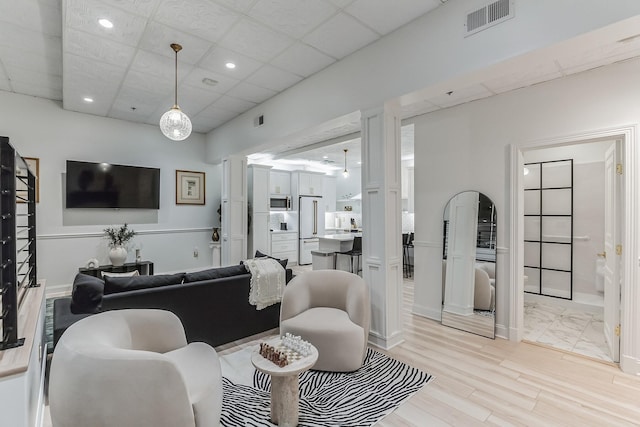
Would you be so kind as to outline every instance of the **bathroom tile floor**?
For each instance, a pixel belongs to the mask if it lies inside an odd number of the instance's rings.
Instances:
[[[594,311],[581,311],[544,302],[525,301],[524,325],[525,329],[523,338],[528,341],[535,342],[563,350],[569,351],[609,362],[612,361],[604,336],[603,308],[599,308]]]

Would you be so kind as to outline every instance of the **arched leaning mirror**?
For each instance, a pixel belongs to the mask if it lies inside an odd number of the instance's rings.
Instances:
[[[450,199],[444,210],[444,238],[442,282],[443,289],[442,324],[490,338],[495,338],[496,260],[496,211],[493,201],[483,194],[475,191],[466,191],[455,195]]]

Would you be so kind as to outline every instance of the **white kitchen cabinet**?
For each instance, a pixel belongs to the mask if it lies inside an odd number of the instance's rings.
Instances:
[[[323,178],[326,174],[311,172],[300,172],[292,172],[292,193],[295,197],[303,195],[318,196],[323,196]]]
[[[325,212],[336,212],[336,185],[337,181],[335,176],[331,176],[325,175],[323,178],[323,202],[325,205]]]
[[[266,253],[270,252],[270,226],[269,199],[270,166],[255,165],[251,165],[247,168],[248,182],[248,198],[250,206],[251,224],[248,234],[248,255],[252,257],[256,250]]]
[[[276,258],[289,260],[289,264],[293,263],[297,263],[298,255],[297,256],[298,244],[298,233],[295,231],[291,231],[287,232],[271,232],[271,256]]]
[[[286,171],[270,170],[270,194],[276,194],[291,195],[291,176],[290,172]]]

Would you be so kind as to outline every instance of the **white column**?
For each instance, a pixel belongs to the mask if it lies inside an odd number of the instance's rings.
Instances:
[[[222,191],[221,195],[222,203],[222,265],[225,266],[239,263],[241,259],[246,259],[247,253],[247,164],[245,156],[231,156],[223,159],[222,178]]]
[[[400,117],[397,105],[386,104],[382,107],[361,112],[362,122],[362,204],[363,226],[363,277],[369,286],[371,295],[371,322],[369,342],[387,350],[403,341],[401,308],[402,300],[402,255],[401,232],[401,158]]]

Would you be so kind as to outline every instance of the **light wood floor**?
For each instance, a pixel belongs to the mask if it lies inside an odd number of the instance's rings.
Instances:
[[[492,340],[440,325],[436,322],[410,313],[413,297],[413,281],[404,281],[404,326],[405,342],[384,353],[434,375],[435,379],[391,414],[378,423],[377,427],[418,427],[491,425],[507,426],[640,426],[640,378],[622,373],[617,366],[529,343],[514,343],[501,339]],[[254,337],[251,341],[226,345],[216,349],[224,355],[261,340]]]
[[[378,427],[417,427],[494,425],[503,426],[640,426],[640,378],[622,373],[617,366],[528,343],[514,343],[501,339],[492,340],[443,326],[436,322],[410,313],[413,297],[413,281],[405,281],[404,304],[405,343],[383,353],[435,375],[435,379],[391,414],[378,423]],[[216,348],[220,354],[225,354],[260,341],[254,336],[252,340],[230,344]]]

